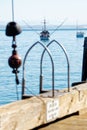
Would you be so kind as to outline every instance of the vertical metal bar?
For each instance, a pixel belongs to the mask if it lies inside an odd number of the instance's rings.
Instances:
[[[52,97],[54,97],[54,63],[52,57],[53,56],[50,56],[52,67]],[[42,67],[43,57],[46,50],[45,48],[41,56],[40,65],[40,76],[42,76]],[[41,92],[43,92],[42,87],[41,85],[43,84],[40,84],[40,88]],[[39,81],[42,82],[44,81]],[[41,78],[40,80],[42,80]],[[46,45],[46,47],[47,47],[47,46]]]
[[[14,0],[12,0],[12,21],[14,21]]]
[[[84,42],[84,48],[83,53],[83,57],[82,70],[82,81],[86,81],[87,77],[87,37],[85,37]]]
[[[43,76],[41,74],[40,76],[40,94],[42,92],[43,80]]]

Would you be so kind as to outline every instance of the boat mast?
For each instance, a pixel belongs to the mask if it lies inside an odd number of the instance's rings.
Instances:
[[[44,18],[44,29],[46,32],[46,20]]]
[[[79,29],[78,28],[78,21],[76,21],[76,27],[77,33]]]

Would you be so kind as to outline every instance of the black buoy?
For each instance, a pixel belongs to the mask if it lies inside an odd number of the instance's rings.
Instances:
[[[14,22],[9,22],[6,27],[6,35],[9,36],[15,36],[21,33],[22,31],[19,25],[18,23],[17,25],[17,23],[13,21]]]

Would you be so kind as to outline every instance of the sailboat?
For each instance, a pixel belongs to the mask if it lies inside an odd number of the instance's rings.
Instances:
[[[50,34],[48,30],[46,28],[46,20],[44,18],[44,26],[42,32],[40,34],[40,40],[44,41],[42,40],[46,41],[49,40]]]

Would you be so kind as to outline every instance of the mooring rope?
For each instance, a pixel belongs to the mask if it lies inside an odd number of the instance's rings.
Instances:
[[[26,87],[25,87],[28,91],[29,92],[34,96],[40,100],[44,103],[44,100],[39,96],[38,96],[31,91],[33,90],[30,90]]]

